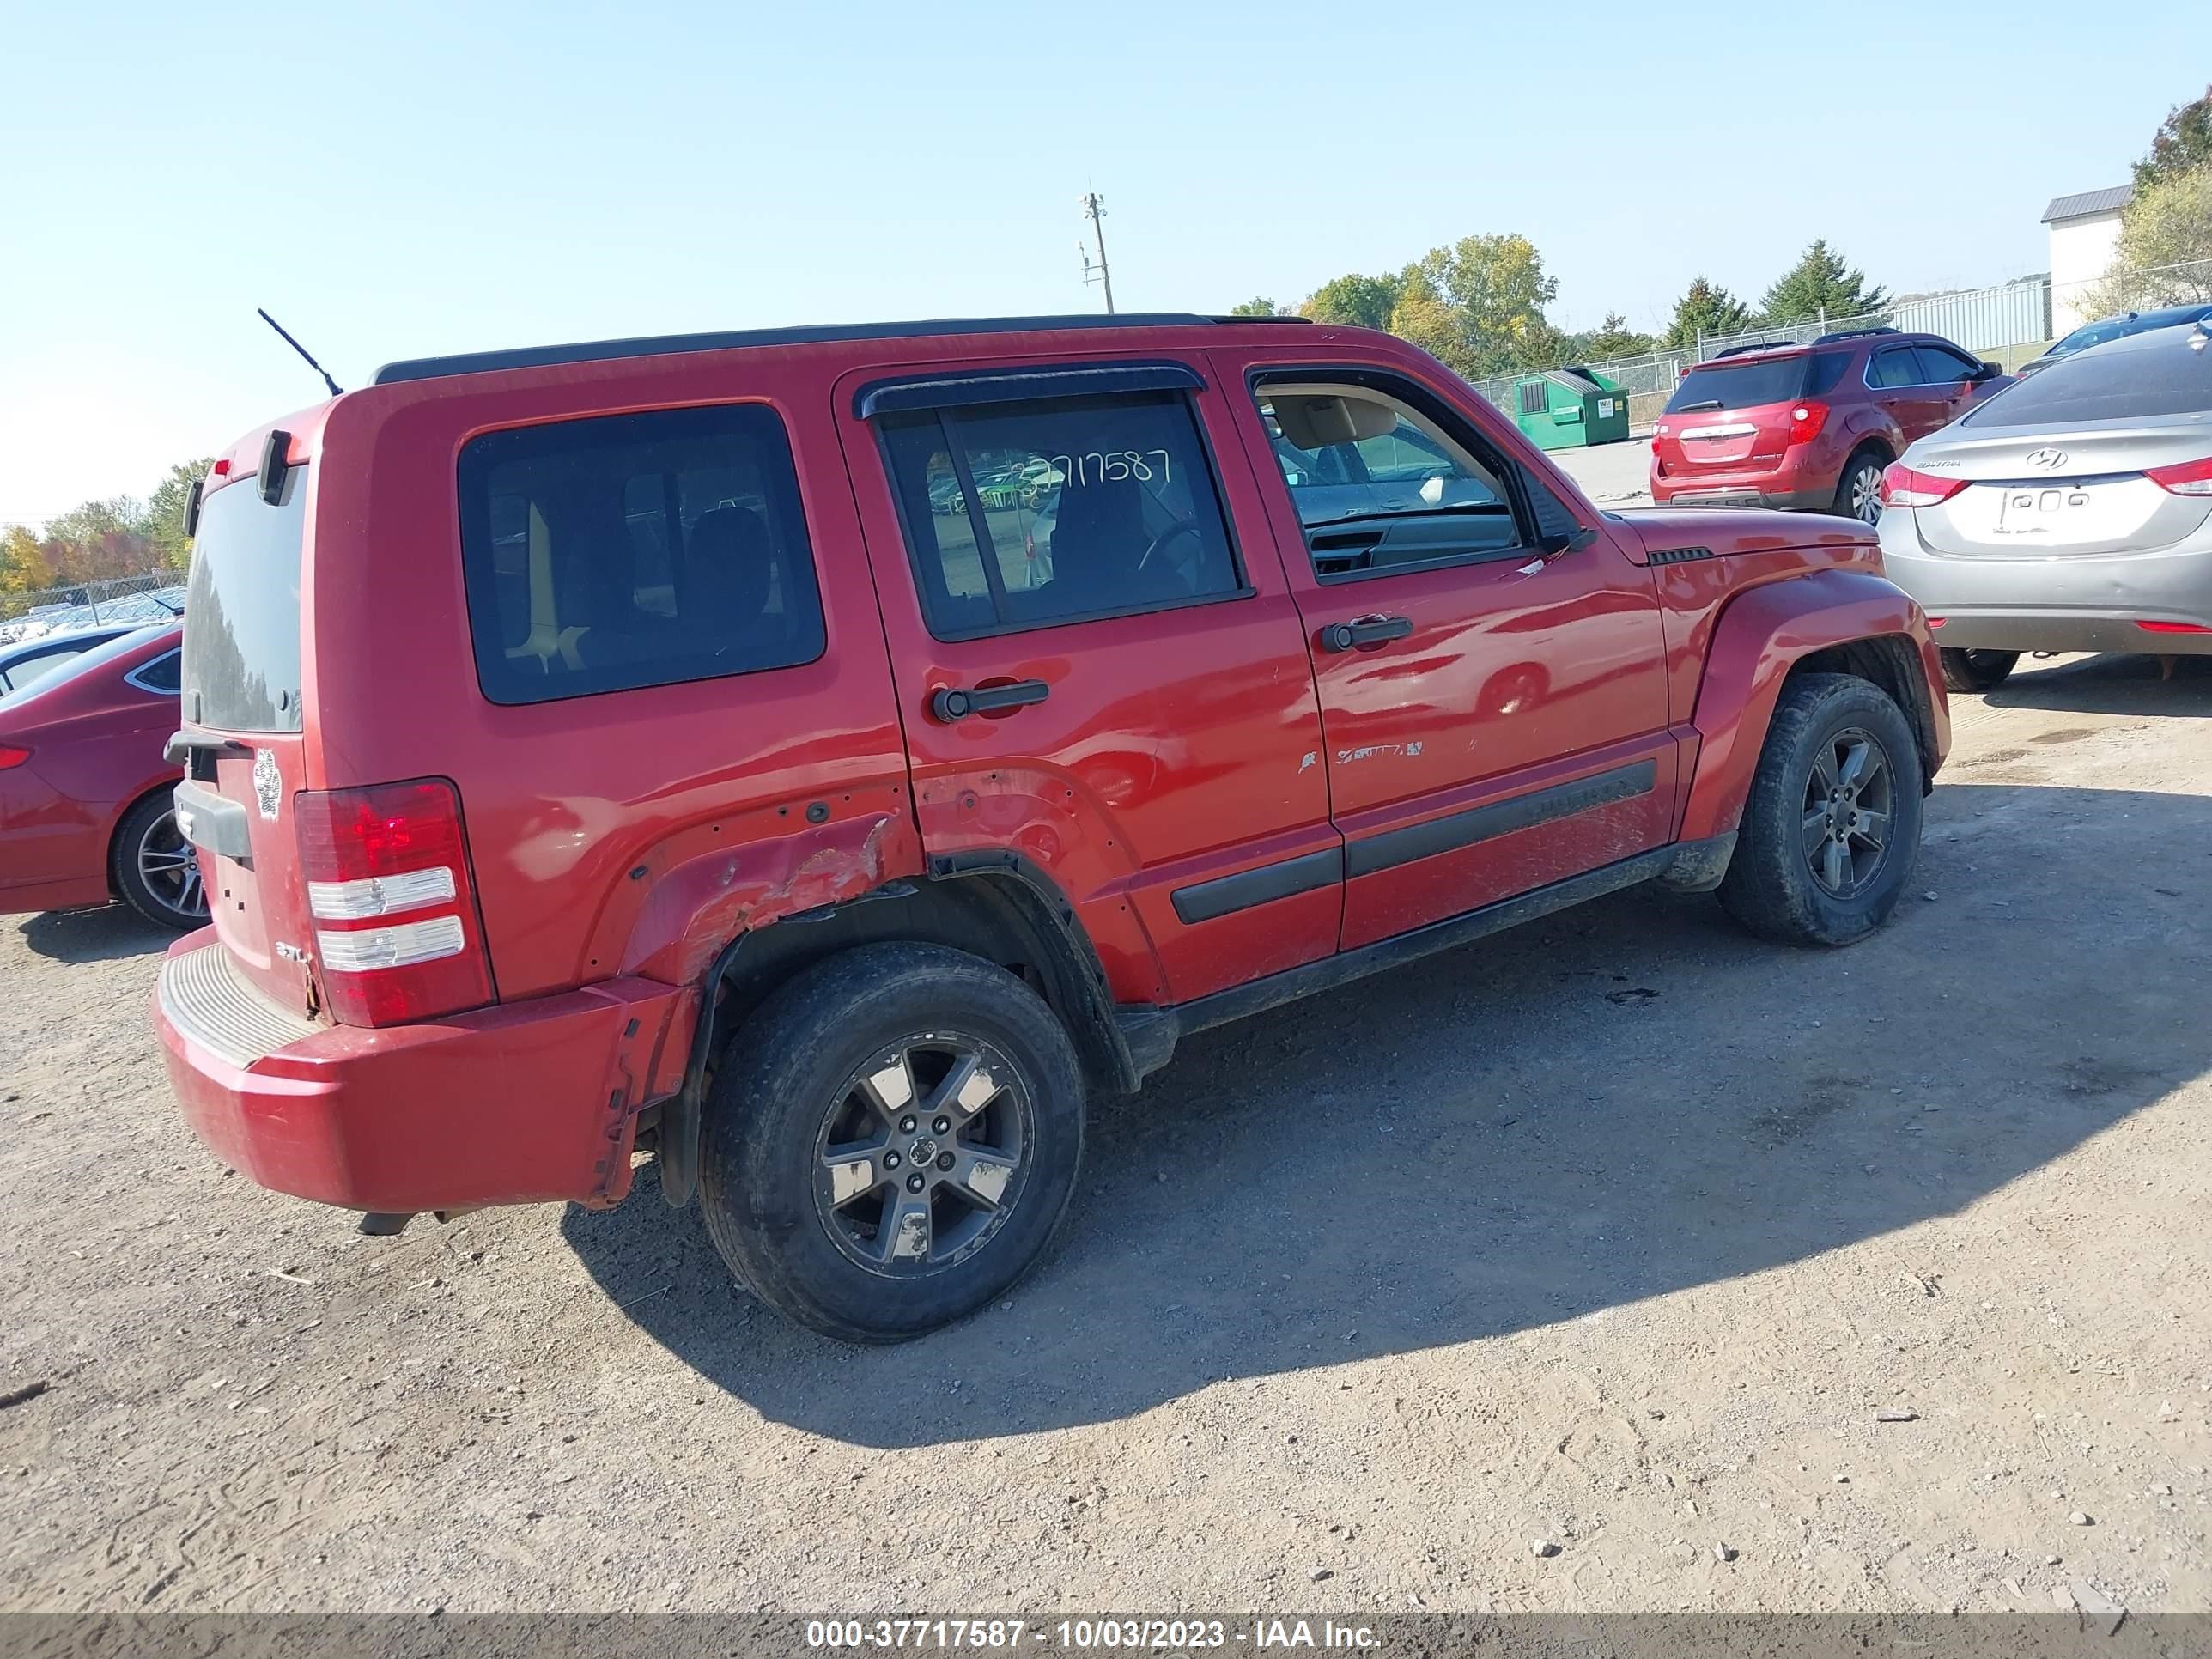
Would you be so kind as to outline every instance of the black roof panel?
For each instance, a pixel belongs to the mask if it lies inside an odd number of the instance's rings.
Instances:
[[[1155,313],[930,319],[669,335],[491,351],[398,361],[380,367],[373,382],[378,385],[478,373],[684,353],[850,341],[1051,331],[1200,325],[1231,320],[1186,313]],[[1304,318],[1271,318],[1249,320],[1304,323]]]

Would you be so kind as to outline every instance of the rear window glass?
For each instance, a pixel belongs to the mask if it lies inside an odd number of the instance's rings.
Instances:
[[[1967,412],[1963,423],[1984,426],[2059,425],[2212,412],[2212,345],[2197,350],[2188,344],[2193,328],[2134,336],[2057,360],[2037,374],[2017,381]]]
[[[1713,410],[1735,410],[1788,401],[1803,395],[1808,360],[1805,356],[1736,362],[1714,362],[1699,365],[1685,376],[1665,408],[1668,414]]]
[[[826,648],[823,616],[790,450],[781,417],[763,405],[744,404],[573,421],[485,434],[465,446],[459,466],[465,573],[479,684],[493,703],[518,704],[757,672],[811,662]]]
[[[1233,596],[1243,590],[1210,465],[1186,399],[1176,393],[1135,393],[1106,397],[1046,399],[885,417],[882,428],[931,626],[939,638],[964,637]]]
[[[295,465],[288,471],[278,502],[264,501],[256,480],[243,480],[208,494],[201,508],[187,588],[182,672],[184,717],[191,723],[217,731],[296,732],[301,729],[301,576],[309,467]]]

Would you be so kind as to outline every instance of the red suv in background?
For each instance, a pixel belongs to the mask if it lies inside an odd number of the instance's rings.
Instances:
[[[1650,487],[1656,504],[1758,506],[1834,513],[1873,524],[1880,515],[1879,486],[1883,469],[1912,441],[1948,424],[1971,405],[2010,381],[1997,364],[1980,362],[1940,337],[1882,328],[1822,335],[1810,343],[1735,348],[1685,374],[1666,407],[1653,440]]]

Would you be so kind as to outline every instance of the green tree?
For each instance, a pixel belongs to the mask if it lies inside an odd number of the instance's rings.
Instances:
[[[1351,274],[1331,280],[1315,291],[1298,308],[1300,313],[1317,323],[1363,327],[1381,331],[1389,329],[1392,313],[1401,295],[1401,282],[1398,276]]]
[[[1670,349],[1695,349],[1701,337],[1723,336],[1743,331],[1752,326],[1751,311],[1726,289],[1701,276],[1694,277],[1683,295],[1675,303],[1672,320],[1661,337],[1660,344]]]
[[[2149,153],[2133,166],[2133,183],[2139,194],[2154,185],[2212,163],[2212,85],[2203,96],[2172,109],[2154,135]]]
[[[1231,307],[1229,315],[1242,317],[1270,317],[1282,314],[1275,301],[1267,297],[1255,297]]]
[[[0,534],[0,595],[16,595],[40,591],[52,585],[52,574],[41,552],[39,538],[26,526],[10,524]]]
[[[184,531],[183,512],[193,483],[205,477],[211,459],[174,465],[147,501],[140,529],[152,544],[161,564],[173,570],[185,570],[189,565],[193,541]]]
[[[1880,313],[1887,301],[1884,289],[1867,286],[1863,271],[1849,268],[1843,256],[1829,248],[1824,239],[1816,239],[1806,250],[1798,263],[1777,281],[1762,299],[1760,321],[1771,325],[1820,319],[1832,321],[1869,317]]]
[[[1566,336],[1563,341],[1566,356],[1580,362],[1591,363],[1642,356],[1651,351],[1656,344],[1653,337],[1628,329],[1623,314],[1607,313],[1600,329]]]
[[[2105,277],[2079,291],[2070,301],[2075,310],[2093,319],[2127,310],[2212,301],[2212,161],[2194,169],[2161,179],[2138,191],[2124,212],[2112,265]]]
[[[1557,280],[1546,275],[1537,249],[1520,234],[1474,235],[1431,251],[1405,269],[1389,331],[1424,349],[1462,375],[1471,379],[1555,364],[1561,337],[1546,320],[1542,309],[1556,297]]]

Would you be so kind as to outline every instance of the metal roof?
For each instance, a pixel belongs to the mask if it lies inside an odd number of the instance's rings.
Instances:
[[[2133,198],[2132,184],[2060,197],[2051,201],[2042,216],[2042,222],[2047,223],[2060,220],[2117,211],[2125,207]]]
[[[672,335],[465,354],[389,362],[378,370],[373,383],[378,385],[495,370],[763,346],[788,346],[862,339],[890,339],[1015,332],[1254,323],[1305,324],[1309,319],[1295,317],[1237,318],[1183,313],[1126,313],[955,319]]]

